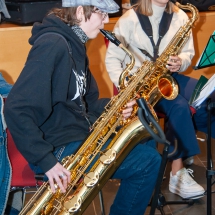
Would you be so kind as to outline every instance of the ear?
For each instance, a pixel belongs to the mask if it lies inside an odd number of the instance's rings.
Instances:
[[[84,20],[84,14],[83,7],[82,6],[78,6],[76,11],[76,15],[77,19],[81,21]]]

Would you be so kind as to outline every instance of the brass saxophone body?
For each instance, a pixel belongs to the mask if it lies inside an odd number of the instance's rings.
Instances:
[[[169,99],[174,99],[178,93],[178,88],[173,78],[169,75],[166,67],[166,63],[170,55],[177,54],[181,49],[189,36],[193,24],[198,17],[198,11],[194,6],[190,5],[183,6],[177,3],[178,7],[192,11],[192,17],[185,25],[181,27],[165,50],[157,60],[156,62],[145,61],[132,77],[131,76],[125,85],[125,79],[131,71],[135,63],[133,55],[108,31],[100,30],[107,38],[125,51],[129,56],[131,61],[126,67],[119,79],[120,91],[118,95],[114,96],[106,106],[104,111],[94,124],[91,133],[75,155],[68,156],[62,162],[64,167],[71,172],[71,181],[65,193],[61,193],[58,187],[56,193],[52,193],[48,182],[44,183],[21,211],[19,215],[42,215],[57,214],[61,215],[82,214],[87,207],[132,149],[142,140],[150,138],[150,135],[136,116],[137,108],[135,109],[133,114],[126,120],[122,120],[122,111],[125,107],[128,101],[142,97],[146,100],[153,115],[157,119],[156,113],[154,112],[153,107],[162,97]],[[150,125],[154,132],[157,132],[154,126]]]

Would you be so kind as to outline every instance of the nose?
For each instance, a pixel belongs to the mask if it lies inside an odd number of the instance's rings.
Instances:
[[[109,15],[107,15],[103,21],[103,23],[108,23],[109,21]]]

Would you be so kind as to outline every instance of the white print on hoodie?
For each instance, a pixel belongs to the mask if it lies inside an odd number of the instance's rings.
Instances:
[[[74,100],[80,96],[83,96],[86,92],[86,88],[85,90],[86,84],[86,79],[85,74],[82,70],[81,72],[83,75],[84,76],[79,75],[73,68],[73,73],[75,74],[76,80],[76,92],[74,98],[70,99],[73,100]]]

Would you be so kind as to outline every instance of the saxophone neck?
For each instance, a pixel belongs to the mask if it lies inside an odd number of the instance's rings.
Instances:
[[[199,17],[199,12],[197,8],[193,5],[188,3],[189,4],[183,5],[178,2],[176,2],[175,5],[181,9],[190,11],[192,13],[192,17],[190,18],[189,22],[191,26],[193,25],[196,20],[197,22],[197,20]]]
[[[124,89],[126,87],[125,84],[126,77],[130,74],[132,69],[133,69],[135,62],[135,60],[133,54],[126,48],[121,44],[120,48],[128,55],[130,59],[130,63],[126,64],[126,67],[120,75],[119,80],[119,86],[120,90]]]
[[[179,52],[182,48],[188,39],[189,36],[191,32],[191,30],[195,22],[198,18],[199,17],[199,13],[197,9],[194,5],[190,4],[183,5],[177,2],[174,4],[181,9],[190,11],[192,16],[191,16],[185,24],[184,26],[181,26],[177,32],[163,52],[156,61],[159,64],[165,64],[168,59],[170,55],[178,55]]]
[[[130,63],[127,64],[126,67],[121,74],[119,78],[119,89],[121,90],[125,88],[125,81],[126,77],[127,77],[134,66],[135,62],[135,60],[133,54],[115,37],[114,33],[108,31],[103,29],[100,29],[101,32],[105,37],[107,39],[113,43],[117,46],[118,46],[128,55],[130,59]]]

